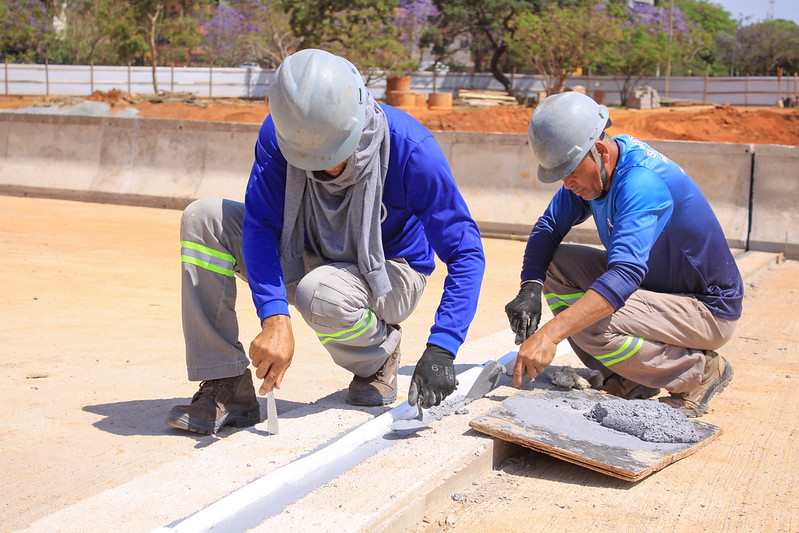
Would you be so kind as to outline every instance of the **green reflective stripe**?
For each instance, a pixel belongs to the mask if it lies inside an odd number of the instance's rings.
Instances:
[[[340,342],[350,340],[359,336],[366,332],[374,322],[374,315],[371,310],[367,308],[368,315],[351,328],[334,334],[325,334],[317,333],[322,345],[331,340],[334,340]],[[347,335],[348,333],[352,333],[353,334],[342,338],[343,335]],[[368,323],[364,324],[368,319]]]
[[[606,366],[610,366],[621,361],[625,360],[635,354],[641,347],[644,341],[643,337],[635,337],[628,335],[627,339],[621,348],[609,354],[601,356],[595,356],[595,358],[601,361]],[[601,360],[606,359],[617,356],[622,353],[621,357],[608,361],[603,361]],[[634,346],[630,346],[635,342]]]
[[[545,294],[544,296],[551,310],[553,310],[563,306],[570,306],[585,294],[583,291],[579,293],[576,293],[563,295],[559,295],[552,293]]]
[[[180,243],[182,247],[192,249],[211,256],[231,262],[234,267],[236,264],[236,260],[232,255],[212,249],[202,245],[189,241],[181,241]]]
[[[232,277],[236,276],[233,270],[227,269],[190,256],[181,255],[181,260],[184,262],[189,263],[226,276]]]

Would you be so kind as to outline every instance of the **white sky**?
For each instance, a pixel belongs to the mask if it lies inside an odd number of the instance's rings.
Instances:
[[[711,2],[722,6],[732,17],[736,21],[746,17],[752,18],[745,20],[745,24],[749,24],[766,20],[772,8],[772,3],[768,0],[710,0]],[[780,18],[793,21],[799,24],[799,0],[773,0],[773,18]]]

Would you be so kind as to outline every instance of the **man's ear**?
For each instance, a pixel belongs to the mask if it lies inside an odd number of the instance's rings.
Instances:
[[[598,152],[602,158],[610,153],[610,148],[606,140],[598,140],[595,145]]]
[[[603,164],[609,163],[611,156],[611,148],[609,142],[614,142],[611,137],[606,139],[597,141],[596,145],[595,145]]]

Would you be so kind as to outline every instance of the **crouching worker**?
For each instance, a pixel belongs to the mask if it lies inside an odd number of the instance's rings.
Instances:
[[[262,396],[273,387],[279,388],[294,356],[294,339],[289,314],[289,301],[301,315],[336,363],[353,374],[345,400],[354,405],[377,406],[395,403],[402,331],[399,326],[416,308],[434,265],[434,251],[447,266],[448,275],[426,347],[414,370],[408,400],[427,408],[438,404],[457,387],[453,361],[474,316],[485,265],[480,234],[457,188],[446,159],[431,132],[405,113],[374,101],[356,68],[345,59],[320,50],[308,49],[288,57],[276,71],[270,91],[270,115],[264,120],[255,147],[255,159],[243,203],[217,199],[198,200],[186,208],[181,221],[183,323],[189,380],[202,382],[190,404],[173,407],[165,421],[171,426],[200,433],[214,433],[225,425],[250,426],[261,420],[249,364],[254,366]],[[247,280],[262,328],[245,353],[238,338],[235,275]]]
[[[697,185],[678,165],[639,140],[626,135],[611,137],[603,131],[610,125],[609,110],[581,93],[573,92],[549,96],[536,109],[530,121],[528,139],[539,163],[538,178],[544,183],[564,182],[531,232],[524,256],[519,293],[505,308],[520,347],[514,369],[514,383],[519,386],[525,372],[535,379],[553,360],[558,342],[566,338],[585,365],[603,374],[605,391],[624,398],[652,398],[665,389],[669,394],[658,398],[692,417],[706,413],[709,400],[730,382],[734,368],[715,351],[731,339],[742,311],[743,281],[716,216]],[[592,215],[604,249],[560,243],[571,228],[585,220]],[[536,331],[541,316],[541,292],[555,317]]]

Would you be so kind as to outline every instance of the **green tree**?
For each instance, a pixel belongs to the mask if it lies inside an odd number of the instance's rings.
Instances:
[[[441,28],[446,28],[448,35],[466,34],[470,36],[475,71],[480,72],[486,70],[483,63],[487,60],[488,64],[487,68],[510,95],[514,94],[512,83],[503,73],[502,69],[514,65],[516,58],[509,57],[509,44],[515,40],[516,25],[514,21],[519,17],[529,13],[536,14],[546,7],[554,5],[562,7],[581,5],[585,0],[434,0],[434,4],[441,14],[439,24]]]
[[[512,22],[514,18],[524,13],[538,11],[540,1],[515,0],[434,0],[434,4],[440,13],[439,26],[451,40],[459,35],[467,35],[471,38],[472,56],[476,72],[484,71],[483,62],[485,56],[489,58],[489,70],[510,95],[514,94],[511,82],[502,72],[501,67],[508,51],[508,41],[514,39],[515,28]]]
[[[607,14],[606,8],[598,6],[598,0],[588,0],[575,7],[561,7],[554,5],[545,8],[538,13],[527,12],[516,16],[511,22],[513,30],[513,39],[506,37],[509,50],[514,54],[528,59],[536,72],[544,76],[544,84],[548,94],[560,93],[564,90],[566,81],[573,70],[589,66],[603,57],[616,40],[622,36],[619,20]]]
[[[300,48],[321,48],[345,57],[357,65],[362,74],[370,78],[383,72],[389,75],[401,75],[416,68],[416,62],[411,56],[411,51],[400,43],[401,29],[395,24],[397,0],[282,0],[282,6],[290,15],[290,23],[295,35],[301,39]]]
[[[113,64],[127,63],[147,51],[147,42],[137,32],[132,10],[128,3],[114,0],[77,0],[63,4],[56,16],[56,29],[46,37],[46,55],[51,62],[63,64],[86,64],[90,63]]]
[[[678,75],[688,75],[707,72],[712,75],[725,75],[728,69],[722,60],[718,42],[719,37],[726,32],[734,29],[737,25],[728,12],[718,5],[704,0],[675,0],[673,4],[685,14],[686,19],[694,23],[694,46],[690,49],[691,53],[686,55],[683,60],[677,64],[673,72]]]
[[[642,78],[654,75],[662,67],[668,65],[672,58],[680,57],[681,35],[687,32],[683,24],[684,16],[678,8],[673,9],[652,6],[637,3],[631,6],[622,1],[611,1],[609,5],[610,13],[620,21],[621,36],[597,64],[597,71],[602,74],[615,75],[621,77],[620,97],[622,104],[626,104],[628,92],[635,87]]]
[[[198,21],[195,12],[200,11],[210,4],[210,0],[129,0],[136,26],[130,30],[135,39],[145,39],[148,46],[147,52],[141,55],[139,61],[152,67],[154,92],[159,93],[156,74],[157,65],[162,64],[161,53],[163,49],[164,62],[174,61],[177,59],[188,60],[190,50],[201,42]]]

